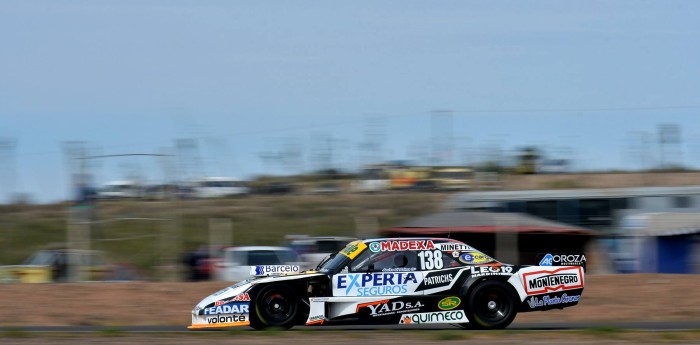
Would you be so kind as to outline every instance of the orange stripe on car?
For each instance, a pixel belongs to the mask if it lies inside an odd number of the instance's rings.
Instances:
[[[194,324],[190,326],[188,326],[188,329],[192,329],[211,328],[221,328],[225,327],[244,326],[249,326],[251,322],[247,321],[243,321],[241,322],[220,323],[216,324]]]

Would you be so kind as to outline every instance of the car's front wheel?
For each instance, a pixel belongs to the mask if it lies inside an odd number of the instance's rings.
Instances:
[[[254,305],[255,314],[251,319],[251,327],[258,329],[262,329],[272,327],[288,329],[295,325],[299,311],[298,296],[289,286],[279,284],[263,287],[256,295]]]
[[[470,323],[461,324],[461,326],[470,329],[501,329],[507,327],[514,319],[517,313],[519,305],[518,300],[512,287],[506,283],[501,281],[492,280],[482,282],[472,289],[467,298],[467,303],[465,310]]]

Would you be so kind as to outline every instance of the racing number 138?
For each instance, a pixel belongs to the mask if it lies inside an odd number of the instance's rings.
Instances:
[[[442,253],[439,249],[434,251],[422,251],[418,253],[420,259],[421,269],[423,270],[442,269],[443,267]]]

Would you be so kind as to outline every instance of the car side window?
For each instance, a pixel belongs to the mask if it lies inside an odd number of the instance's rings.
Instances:
[[[456,252],[442,251],[437,249],[435,250],[426,250],[418,252],[418,268],[421,270],[437,270],[462,266],[465,265],[459,261],[460,253]]]
[[[452,255],[448,252],[443,252],[443,268],[449,268],[462,266],[463,264],[457,261],[457,259],[459,255],[456,257]]]
[[[373,265],[373,269],[369,272],[389,272],[414,271],[418,269],[418,257],[416,251],[402,251],[372,252],[368,250],[364,252],[350,264],[349,272],[367,272],[370,263]]]
[[[246,265],[246,263],[247,265],[245,252],[239,251],[228,251],[226,254],[228,262],[235,266]]]
[[[369,250],[366,250],[348,264],[348,272],[366,272],[371,258],[377,253],[374,253]]]
[[[374,266],[374,271],[377,272],[409,271],[414,271],[418,269],[418,259],[416,251],[398,251],[396,252],[389,252],[388,255],[382,257],[375,261]]]

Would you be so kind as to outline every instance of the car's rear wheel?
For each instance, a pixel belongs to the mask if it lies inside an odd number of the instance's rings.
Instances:
[[[470,329],[501,329],[507,327],[514,319],[517,313],[519,305],[517,297],[512,287],[506,283],[501,281],[492,280],[482,282],[472,289],[467,298],[468,303],[464,308],[470,323],[459,324],[463,327]]]
[[[254,304],[255,310],[255,315],[252,315],[250,325],[256,329],[262,329],[271,327],[288,329],[295,325],[299,311],[298,296],[289,286],[278,284],[263,287],[256,295]]]

